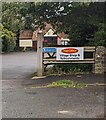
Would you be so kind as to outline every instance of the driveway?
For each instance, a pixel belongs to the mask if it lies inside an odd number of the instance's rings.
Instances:
[[[31,86],[35,85],[39,85],[46,84],[53,81],[61,79],[71,79],[84,82],[93,83],[99,82],[99,83],[103,82],[104,78],[103,75],[95,75],[91,74],[87,75],[78,75],[64,76],[60,76],[48,77],[44,79],[40,79],[32,80],[31,79],[30,75],[36,71],[36,65],[37,67],[36,58],[36,52],[17,52],[15,53],[5,54],[2,56],[3,60],[2,73],[2,117],[5,118],[95,118],[104,117],[104,87],[102,86],[92,86],[85,88],[81,89],[73,88],[34,88]]]

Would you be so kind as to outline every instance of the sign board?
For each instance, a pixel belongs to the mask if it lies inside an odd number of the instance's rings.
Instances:
[[[82,47],[66,47],[68,48],[65,47],[63,48],[57,48],[56,59],[57,60],[83,60],[84,58],[83,59],[84,55],[84,48]]]
[[[19,42],[19,46],[22,47],[32,47],[32,39],[28,39],[30,40],[20,40]]]
[[[56,52],[56,48],[50,47],[52,48],[46,47],[44,49],[43,47],[43,52],[46,53],[51,53]]]

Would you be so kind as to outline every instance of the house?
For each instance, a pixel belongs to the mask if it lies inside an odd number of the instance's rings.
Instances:
[[[59,33],[56,34],[56,31],[55,31],[50,23],[45,23],[45,29],[40,29],[40,27],[34,29],[36,30],[32,32],[33,31],[29,30],[21,31],[20,33],[19,42],[20,40],[19,45],[21,47],[25,47],[23,48],[29,47],[34,48],[32,49],[37,50],[37,35],[40,30],[42,30],[44,35],[43,46],[48,47],[46,46],[61,45],[67,45],[68,41],[69,41],[68,36],[68,35],[63,32]]]
[[[43,40],[44,44],[44,47],[50,46],[57,45],[57,39],[58,35],[54,33],[56,32],[51,28],[44,34],[44,42]]]
[[[33,32],[30,30],[23,30],[25,31],[20,31],[19,42],[19,47],[23,47],[25,51],[26,47],[30,47],[31,49],[32,45],[32,38]]]
[[[64,45],[67,45],[68,41],[69,41],[68,36],[68,35],[63,32],[59,33],[56,34],[56,31],[55,31],[50,23],[45,23],[45,29],[42,29],[44,35],[44,44],[46,45],[49,40],[50,43],[48,44],[52,43],[50,44],[54,45],[54,41],[56,45],[63,45],[63,43],[66,43]],[[32,40],[33,41],[37,42],[37,34],[41,29],[40,28],[38,28],[36,29],[35,30],[33,33]]]

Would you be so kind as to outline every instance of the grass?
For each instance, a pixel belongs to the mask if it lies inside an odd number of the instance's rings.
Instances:
[[[87,87],[87,84],[83,83],[79,83],[75,81],[71,80],[61,80],[57,81],[50,83],[46,85],[41,86],[43,85],[39,86],[33,86],[30,88],[50,88],[54,87],[54,88],[58,87],[67,88],[83,88]]]
[[[56,81],[51,83],[46,86],[49,87],[57,87],[70,88],[83,88],[88,86],[84,83],[80,83],[70,80],[58,80],[60,81]]]

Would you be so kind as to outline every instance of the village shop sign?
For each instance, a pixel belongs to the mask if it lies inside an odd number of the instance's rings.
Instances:
[[[56,47],[58,48],[54,48],[50,47],[52,48],[46,47],[48,48],[43,48],[43,53],[54,53],[52,52],[56,53],[56,59],[57,61],[60,60],[58,61],[62,60],[60,61],[74,60],[83,60],[84,58],[84,48],[82,47],[64,47],[60,48]]]
[[[64,47],[62,48],[57,48],[57,50],[56,54],[57,52],[56,56],[56,60],[83,60],[84,52],[84,48],[80,47],[67,47],[69,48]]]

